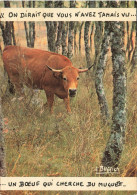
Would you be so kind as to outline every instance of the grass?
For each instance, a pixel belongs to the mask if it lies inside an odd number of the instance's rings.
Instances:
[[[96,176],[95,168],[100,166],[102,157],[109,135],[111,127],[111,119],[110,121],[110,125],[103,125],[101,118],[100,111],[94,85],[94,78],[91,73],[87,74],[83,73],[80,78],[77,97],[71,99],[71,104],[72,114],[67,114],[63,101],[55,97],[54,113],[51,115],[48,110],[43,110],[43,105],[46,101],[44,91],[38,91],[34,95],[32,89],[25,88],[26,98],[11,95],[6,90],[7,80],[3,74],[3,69],[1,65],[0,70],[0,83],[2,90],[2,105],[4,120],[4,133],[6,148],[6,159],[8,176],[11,177],[19,176],[30,177],[35,176],[40,177],[53,176],[92,177]],[[137,105],[135,99],[137,96],[137,79],[135,74],[128,80],[127,103],[127,126],[125,146],[120,161],[119,167],[120,173],[108,176],[125,176],[128,168],[130,168],[137,158],[136,147],[137,139],[136,135],[137,129]],[[112,82],[111,67],[108,67],[104,77],[105,90],[110,112],[112,115]],[[117,194],[117,192],[71,192],[73,194]],[[73,59],[74,66],[81,67],[81,64],[85,64],[85,60],[84,60],[78,56]],[[70,192],[32,192],[35,194],[70,194]],[[135,194],[131,192],[118,192],[119,195],[126,194]],[[31,192],[22,192],[22,194],[31,194]],[[7,193],[12,195],[12,192]]]

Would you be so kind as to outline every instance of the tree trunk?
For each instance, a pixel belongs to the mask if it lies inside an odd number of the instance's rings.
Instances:
[[[131,62],[132,64],[131,68],[131,72],[133,72],[137,67],[137,21],[135,25],[136,29],[136,33],[135,37],[136,35],[135,40],[135,47],[132,60]]]
[[[0,27],[2,31],[2,35],[4,44],[4,46],[8,45],[12,45],[12,44],[16,45],[16,41],[14,33],[14,23],[12,22],[1,22],[0,20]],[[10,2],[8,1],[4,1],[4,4],[5,8],[10,8]],[[10,81],[10,80],[8,81],[9,85],[9,92],[10,90],[14,91],[14,87]]]
[[[85,50],[87,65],[87,67],[90,67],[91,65],[90,48],[89,47],[89,31],[90,23],[88,20],[86,23],[85,21],[84,35]]]
[[[2,114],[1,101],[1,97],[0,99],[0,177],[5,177],[6,175],[6,169],[5,154],[5,146],[3,134],[2,118]]]
[[[113,120],[110,137],[107,144],[102,161],[103,166],[108,167],[117,167],[119,162],[120,158],[122,152],[125,139],[126,121],[126,76],[125,61],[126,55],[125,57],[124,38],[124,22],[110,22],[110,32],[112,32],[112,38],[111,40],[112,44],[111,48],[112,52],[113,74],[113,113],[112,120]],[[119,4],[117,2],[110,3],[115,6]]]
[[[96,6],[96,1],[89,1],[89,8],[95,8]]]
[[[74,33],[74,52],[76,55],[77,51],[77,42],[76,37],[77,39],[77,34],[78,22],[75,22]]]
[[[92,55],[95,55],[95,51],[94,53],[95,48],[94,41],[95,27],[95,23],[93,22],[91,27],[90,40],[90,47]]]
[[[137,22],[134,22],[136,34],[135,37],[136,35],[135,40],[135,49],[133,55],[132,62],[131,71],[132,73],[135,69],[136,67],[137,69]],[[137,2],[134,2],[134,7],[137,8]]]
[[[82,28],[84,24],[84,22],[82,22],[80,26],[79,33],[79,53],[81,53],[81,42],[82,32]]]
[[[67,42],[66,44],[67,40],[67,36],[68,28],[68,23],[67,22],[63,22],[62,27],[62,55],[67,56]]]
[[[95,34],[95,57],[94,64],[95,64],[93,68],[94,70],[94,72],[96,72],[96,68],[99,58],[100,52],[101,54],[101,45],[103,37],[103,22],[96,22],[95,25],[96,25],[95,29],[96,27]]]
[[[54,7],[57,8],[63,8],[64,4],[64,2],[62,1],[55,1],[54,3]]]
[[[26,35],[27,47],[29,47],[33,48],[35,43],[35,22],[28,22],[28,24],[25,20],[24,23],[25,33]],[[28,7],[31,8],[31,7],[34,8],[35,6],[35,1],[29,1],[29,3]],[[26,2],[22,1],[22,7],[25,7],[25,3]]]
[[[132,22],[132,25],[130,37],[130,47],[128,59],[129,59],[129,63],[131,63],[133,56],[133,55],[135,48],[135,42],[136,28],[136,22]]]
[[[56,53],[60,53],[61,51],[61,46],[62,32],[63,22],[59,22],[58,25],[58,29],[57,36],[56,45],[55,43],[56,47]]]
[[[32,48],[34,47],[35,39],[35,22],[29,22],[29,47],[33,47]]]
[[[2,35],[4,44],[5,46],[8,45],[12,45],[12,41],[13,39],[13,44],[16,45],[16,41],[14,33],[14,23],[12,22],[5,22],[5,24],[0,21],[0,27],[2,31]]]
[[[87,65],[87,67],[90,67],[92,63],[90,55],[90,50],[91,52],[89,45],[90,38],[89,31],[91,22],[90,21],[86,21],[85,24],[84,32],[84,36],[85,50]],[[87,4],[87,5],[89,8],[93,8],[96,7],[96,3],[92,1],[88,1]]]
[[[15,46],[16,44],[16,42],[14,32],[14,23],[12,22],[1,22],[0,20],[0,27],[2,31],[2,35],[4,44],[5,46],[8,45],[12,45],[12,41]],[[4,1],[4,7],[6,8],[10,8],[10,2],[8,1]]]
[[[35,39],[35,22],[29,22],[29,33],[30,47],[34,48],[32,47],[34,47]],[[29,1],[29,8],[35,8],[35,1],[31,1],[33,2]]]
[[[48,46],[48,50],[54,52],[56,51],[56,47],[55,43],[56,45],[56,40],[57,26],[57,22],[49,21],[50,22],[45,22],[47,29],[47,36]],[[53,8],[54,6],[53,1],[45,1],[45,7],[48,8]]]
[[[45,8],[53,8],[54,4],[53,6],[53,1],[45,1]]]
[[[69,22],[69,27],[68,40],[68,54],[67,55],[70,60],[72,59],[73,55],[73,45],[74,31],[74,22]]]
[[[48,45],[48,49],[53,52],[55,52],[56,48],[55,46],[56,40],[55,42],[56,38],[57,26],[57,22],[51,22],[53,21],[49,22],[46,22],[47,29],[47,33]]]
[[[63,22],[61,21],[62,22],[58,22],[57,37],[57,39],[55,45],[56,49],[55,52],[57,53],[61,53],[61,44],[62,32]],[[64,2],[62,1],[55,1],[54,6],[56,8],[62,8],[64,6]]]
[[[100,53],[101,51],[101,47],[103,36],[104,23],[99,21],[100,22],[96,22],[95,25],[95,38],[94,36],[95,44],[95,54],[94,65],[93,69],[95,73],[96,71],[96,66],[98,62]],[[107,7],[108,1],[106,5],[106,2],[100,1],[99,4],[100,7]]]
[[[4,28],[5,38],[5,45],[12,45],[12,22],[6,22],[5,29]]]
[[[74,23],[72,20],[70,23],[69,21],[69,26],[68,41],[68,54],[67,55],[70,60],[72,59],[73,55],[73,46],[74,32]],[[74,0],[72,1],[70,1],[70,8],[75,8],[76,4],[76,1]]]
[[[0,52],[2,58],[2,49],[0,44]]]
[[[126,32],[127,30],[127,43],[126,54],[127,60],[129,60],[128,57],[129,57],[130,43],[130,34],[129,21],[125,22],[127,23],[126,28],[127,26]]]
[[[103,84],[103,80],[104,72],[107,60],[108,52],[108,50],[110,46],[110,36],[109,27],[108,29],[109,24],[107,21],[105,24],[105,32],[103,41],[101,47],[101,51],[98,63],[97,64],[96,72],[95,77],[95,85],[96,91],[98,98],[99,103],[102,116],[103,120],[106,122],[108,120],[109,116],[109,114],[107,102],[105,95],[104,87]]]
[[[54,3],[54,7],[57,8],[63,8],[64,4],[64,2],[62,1],[55,1]]]
[[[24,25],[26,37],[27,44],[28,48],[30,44],[29,41],[29,37],[28,32],[27,23],[28,22],[24,21]]]
[[[4,24],[0,21],[0,27],[2,31],[2,35],[4,44],[5,46],[8,45],[8,42],[10,46],[11,45],[11,41],[10,37],[8,37],[6,32]]]
[[[15,23],[11,22],[12,33],[13,45],[16,45],[16,40],[15,35],[14,24]]]

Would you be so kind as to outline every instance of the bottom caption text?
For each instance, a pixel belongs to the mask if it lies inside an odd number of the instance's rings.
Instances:
[[[131,177],[81,177],[1,177],[0,180],[0,190],[37,190],[54,191],[52,190],[61,191],[78,191],[76,190],[83,191],[106,190],[114,190],[133,191],[137,190],[137,178]]]

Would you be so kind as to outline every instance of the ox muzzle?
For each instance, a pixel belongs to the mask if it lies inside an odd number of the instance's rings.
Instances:
[[[69,89],[69,96],[71,97],[75,97],[77,90],[75,89]]]

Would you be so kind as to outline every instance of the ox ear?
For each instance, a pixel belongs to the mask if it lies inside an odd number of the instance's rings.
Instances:
[[[84,69],[78,69],[78,72],[81,73],[86,72],[91,69],[94,65],[94,64],[88,68]]]
[[[57,70],[52,68],[47,65],[48,69],[55,73],[62,73],[62,70]]]
[[[57,70],[52,68],[47,65],[48,69],[53,72],[53,76],[57,79],[63,78],[62,77],[62,70]]]

